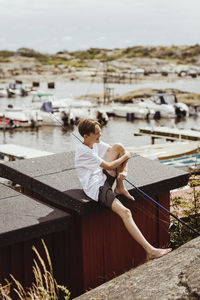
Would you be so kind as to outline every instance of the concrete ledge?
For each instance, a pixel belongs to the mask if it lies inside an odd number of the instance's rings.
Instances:
[[[43,157],[12,162],[10,162],[0,165],[0,176],[9,179],[42,196],[42,197],[59,206],[77,212],[82,215],[86,214],[100,207],[94,201],[90,201],[82,192],[74,193],[74,189],[81,189],[80,183],[78,179],[74,165],[74,152],[67,152],[65,153],[56,154]],[[142,157],[138,155],[135,155],[130,159],[129,166],[128,178],[138,187],[147,193],[155,195],[167,191],[186,185],[189,177],[189,173],[162,164],[157,161],[153,161]],[[126,182],[125,183],[127,188],[137,199],[137,191]]]
[[[182,246],[169,254],[159,259],[148,262],[92,290],[74,299],[77,300],[90,300],[99,299],[106,300],[104,299],[117,300],[146,300],[168,300],[179,299],[183,300],[200,299],[200,236]]]

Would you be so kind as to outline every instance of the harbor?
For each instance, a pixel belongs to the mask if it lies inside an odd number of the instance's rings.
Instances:
[[[0,41],[2,45],[0,52],[0,277],[0,299],[15,300],[40,299],[66,300],[165,299],[195,299],[200,297],[199,276],[200,248],[200,49],[198,29],[200,21],[199,14],[200,2],[193,0],[183,3],[155,1],[56,1],[15,1],[10,5],[8,1],[2,0],[0,14]]]

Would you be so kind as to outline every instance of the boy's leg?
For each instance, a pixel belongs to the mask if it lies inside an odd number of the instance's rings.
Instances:
[[[134,221],[132,217],[131,211],[124,206],[116,197],[112,204],[112,211],[118,214],[121,218],[126,228],[134,239],[143,247],[147,254],[149,259],[157,258],[162,256],[170,252],[172,250],[169,248],[167,249],[163,249],[155,248],[146,240],[137,226]]]
[[[122,194],[128,198],[132,200],[134,200],[134,198],[132,197],[124,186],[123,180],[126,178],[127,174],[127,167],[128,161],[127,159],[124,163],[117,168],[116,172],[114,171],[107,171],[111,176],[115,176],[117,171],[117,182],[115,190],[116,195],[117,194]],[[125,154],[125,149],[123,145],[119,143],[114,145],[113,145],[109,152],[108,153],[106,159],[108,161],[112,161],[120,157]]]

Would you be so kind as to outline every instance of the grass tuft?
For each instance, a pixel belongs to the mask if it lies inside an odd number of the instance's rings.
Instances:
[[[43,239],[42,242],[47,260],[47,266],[37,250],[34,245],[32,248],[36,255],[36,259],[34,261],[33,267],[33,271],[35,282],[32,283],[31,287],[25,288],[22,285],[19,281],[15,279],[13,275],[10,275],[13,282],[13,286],[16,286],[12,289],[17,295],[19,300],[28,300],[26,299],[35,300],[68,300],[70,297],[70,293],[68,289],[64,286],[58,284],[54,278],[53,273],[53,269],[49,253],[44,241]],[[10,293],[10,288],[11,284],[7,280],[7,285],[4,286],[0,285],[0,299],[5,300],[12,300]]]

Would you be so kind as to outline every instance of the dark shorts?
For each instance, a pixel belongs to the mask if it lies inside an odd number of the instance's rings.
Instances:
[[[116,178],[117,177],[114,177],[109,174],[108,174],[106,170],[103,170],[103,172],[107,177],[107,178],[103,186],[100,187],[99,190],[98,202],[99,202],[105,206],[109,208],[111,208],[113,202],[116,197],[117,194],[113,192],[112,187],[113,184]]]

